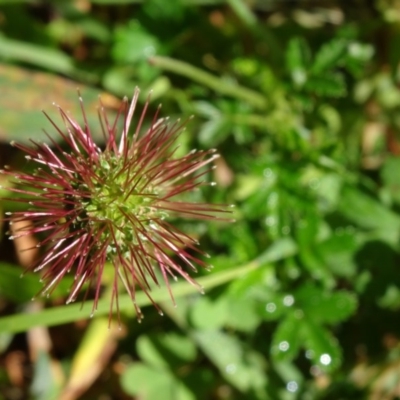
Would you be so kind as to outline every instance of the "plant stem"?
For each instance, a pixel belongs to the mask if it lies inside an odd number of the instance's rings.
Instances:
[[[151,64],[162,69],[184,76],[196,82],[208,87],[221,94],[234,97],[238,99],[243,100],[251,104],[255,107],[261,109],[265,109],[267,106],[267,101],[264,96],[257,92],[224,80],[189,64],[184,62],[167,57],[157,56],[153,56],[148,60]]]
[[[75,304],[71,305],[56,307],[42,310],[38,313],[26,314],[21,313],[0,318],[0,333],[6,332],[11,333],[23,332],[35,326],[53,326],[67,323],[86,318],[86,314],[82,313],[83,304]],[[236,268],[232,268],[198,278],[197,282],[208,290],[244,276],[260,267],[266,267],[274,262],[292,255],[297,252],[297,247],[291,239],[287,238],[275,242],[275,243],[256,259]],[[190,285],[185,281],[170,285],[175,298],[177,298],[198,292],[198,288]],[[164,287],[154,289],[151,293],[153,301],[160,303],[170,299],[169,292]],[[127,293],[119,296],[119,308],[120,312],[128,312],[133,310],[132,300]],[[110,302],[107,296],[101,299],[98,303],[98,308],[95,315],[100,316],[108,314],[110,310]],[[141,308],[152,304],[144,292],[138,292],[136,296],[136,302]]]

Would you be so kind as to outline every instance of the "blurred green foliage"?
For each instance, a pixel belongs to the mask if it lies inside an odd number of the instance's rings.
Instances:
[[[207,291],[204,297],[180,282],[173,287],[178,306],[174,309],[163,294],[155,294],[167,316],[161,317],[150,307],[142,324],[138,326],[129,300],[121,296],[125,338],[105,337],[102,315],[108,311],[107,298],[100,303],[98,316],[85,328],[78,324],[64,325],[79,340],[71,342],[67,336],[54,341],[55,353],[45,352],[31,360],[31,378],[19,383],[16,398],[52,399],[69,391],[81,358],[97,363],[98,350],[115,341],[113,364],[101,366],[110,378],[98,379],[95,386],[111,398],[172,399],[397,399],[400,395],[400,314],[400,63],[400,6],[397,1],[383,0],[351,2],[327,1],[158,0],[0,1],[0,131],[2,164],[25,166],[18,153],[10,153],[7,141],[42,137],[37,118],[41,107],[49,111],[52,101],[75,112],[73,99],[78,86],[94,119],[97,111],[91,105],[100,92],[111,110],[118,106],[117,97],[131,94],[137,84],[142,90],[142,102],[152,89],[152,106],[163,103],[162,115],[183,118],[195,115],[181,139],[183,149],[216,147],[222,156],[213,178],[219,185],[203,194],[212,202],[235,203],[235,225],[191,223],[181,227],[199,236],[204,250],[210,254],[214,270],[198,274]],[[3,240],[0,273],[0,346],[3,361],[23,345],[15,333],[35,326],[74,322],[87,317],[87,309],[62,305],[63,286],[46,303],[49,309],[26,315],[29,299],[40,287],[32,276],[16,280],[21,272],[9,241]],[[8,399],[16,383],[10,377],[6,362],[0,364],[0,398]],[[84,394],[78,390],[68,398],[103,399],[94,387]],[[51,368],[56,359],[63,367],[63,380]],[[1,209],[17,206],[3,202]]]

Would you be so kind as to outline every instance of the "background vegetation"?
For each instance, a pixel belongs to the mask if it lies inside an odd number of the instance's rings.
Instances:
[[[180,142],[185,149],[216,147],[222,156],[214,177],[219,186],[203,194],[213,202],[235,203],[235,225],[199,223],[187,224],[182,228],[200,237],[202,248],[210,254],[214,270],[198,274],[207,294],[200,295],[184,281],[174,284],[178,308],[173,307],[165,290],[155,291],[154,297],[162,304],[164,318],[151,307],[144,308],[145,320],[138,325],[128,298],[121,296],[122,326],[108,328],[108,298],[102,300],[97,314],[89,320],[90,305],[63,305],[68,280],[48,299],[29,300],[42,288],[37,275],[29,274],[20,280],[21,269],[29,265],[32,255],[18,251],[28,243],[10,242],[3,234],[8,228],[3,222],[0,273],[0,399],[133,399],[155,400],[230,399],[400,399],[400,213],[400,3],[396,0],[345,1],[221,0],[92,0],[56,1],[0,0],[0,163],[29,169],[23,157],[7,144],[12,140],[45,139],[42,128],[52,131],[40,110],[51,112],[54,101],[76,116],[80,113],[75,88],[80,87],[91,121],[95,123],[98,93],[111,110],[118,108],[120,96],[131,95],[136,84],[142,89],[143,102],[152,88],[152,108],[163,102],[162,114],[172,118],[194,116]],[[15,209],[16,203],[1,201],[2,212]],[[6,177],[0,176],[3,197],[8,195]],[[145,307],[149,301],[139,295],[138,301]]]

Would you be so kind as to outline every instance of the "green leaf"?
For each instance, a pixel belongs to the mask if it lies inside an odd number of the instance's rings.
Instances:
[[[242,187],[243,193],[252,191],[246,202],[243,206],[243,211],[245,215],[248,219],[257,220],[267,215],[267,204],[265,200],[270,194],[271,191],[270,188],[265,185],[261,179],[247,177],[247,183],[244,179]],[[237,180],[240,182],[240,179]]]
[[[218,328],[223,326],[225,322],[225,318],[227,314],[227,307],[228,305],[224,298],[218,299],[217,301],[213,301],[206,297],[204,298],[200,298],[194,305],[192,309],[191,316],[191,320],[193,324],[196,328],[203,329],[209,329]]]
[[[122,63],[134,63],[138,61],[145,60],[149,57],[159,52],[161,46],[157,38],[149,33],[136,21],[132,21],[127,25],[123,25],[116,29],[115,36],[115,41],[112,53],[115,60]]]
[[[309,46],[303,37],[295,37],[290,40],[287,48],[286,55],[286,62],[288,70],[292,71],[296,69],[307,69],[309,63],[311,58]]]
[[[220,109],[213,104],[209,102],[203,101],[197,101],[193,103],[196,113],[208,119],[216,119],[221,118],[222,114]]]
[[[142,335],[137,340],[137,351],[143,361],[156,368],[164,368],[169,369],[181,365],[183,361],[193,361],[196,356],[196,348],[193,343],[187,338],[177,334],[169,333],[171,334],[159,335]]]
[[[253,232],[251,225],[246,222],[241,223],[237,224],[234,230],[229,233],[229,240],[236,243],[232,251],[232,257],[236,260],[240,262],[244,262],[257,256],[259,250],[256,246],[254,239]]]
[[[121,376],[121,383],[123,388],[128,394],[149,400],[159,400],[161,393],[163,400],[195,400],[196,397],[176,378],[166,370],[157,370],[140,363],[137,363],[128,367]]]
[[[229,296],[236,296],[240,297],[248,295],[254,298],[259,298],[258,295],[262,295],[263,300],[266,293],[276,289],[275,288],[279,285],[279,283],[276,278],[275,270],[271,265],[266,267],[262,268],[252,271],[238,279],[232,281],[229,286]]]
[[[73,62],[73,59],[66,54],[58,50],[45,47],[7,38],[0,34],[0,53],[2,59],[11,60],[16,60],[36,65],[40,67],[48,69],[54,72],[62,73],[70,76],[74,75],[75,69]]]
[[[349,278],[355,275],[357,266],[354,260],[354,255],[360,246],[360,244],[356,234],[355,235],[354,228],[350,227],[347,232],[344,228],[340,228],[326,240],[318,244],[316,251],[320,257],[333,273],[337,275]]]
[[[136,343],[137,351],[142,361],[151,366],[157,368],[168,368],[169,366],[168,361],[154,344],[153,339],[155,338],[151,338],[146,335],[143,335],[138,338]]]
[[[260,355],[242,344],[237,337],[218,331],[211,330],[207,331],[198,331],[194,332],[194,338],[199,344],[202,350],[220,371],[224,378],[240,391],[245,392],[249,390],[264,387],[266,380],[264,360]]]
[[[275,361],[291,361],[296,357],[302,344],[303,337],[302,330],[302,314],[296,311],[290,313],[279,325],[274,334],[271,346],[271,353]]]
[[[278,239],[281,235],[282,227],[281,215],[282,203],[282,196],[280,190],[270,190],[267,194],[264,200],[266,209],[264,213],[268,216],[265,219],[265,225],[271,241]]]
[[[322,219],[317,213],[316,211],[309,208],[306,212],[304,216],[299,220],[297,224],[296,235],[296,240],[300,247],[306,247],[316,243],[319,230],[322,223]]]
[[[272,263],[277,261],[281,259],[289,257],[297,253],[298,249],[297,245],[291,238],[287,237],[288,238],[283,238],[275,241],[265,252],[260,255],[257,259],[260,264]]]
[[[289,361],[274,361],[274,369],[278,374],[285,383],[286,381],[286,393],[283,394],[287,397],[282,396],[282,400],[284,399],[289,400],[297,399],[295,394],[301,386],[305,380],[305,377],[301,369],[295,364]],[[294,396],[290,396],[292,393]],[[290,394],[287,392],[291,392]]]
[[[269,292],[263,294],[262,298],[258,298],[257,310],[260,317],[267,321],[271,321],[279,319],[283,317],[288,311],[288,307],[292,307],[290,303],[284,294],[278,293],[273,293]]]
[[[300,247],[299,252],[299,257],[301,261],[303,266],[308,270],[313,278],[317,280],[323,280],[326,285],[334,285],[334,279],[332,274],[326,266],[324,262],[314,248],[318,245],[313,245],[315,246]]]
[[[148,0],[143,2],[143,10],[154,20],[162,22],[166,20],[171,21],[182,21],[184,14],[183,0],[177,0],[169,2],[165,2],[164,0]]]
[[[333,107],[326,104],[324,104],[318,108],[318,112],[321,117],[326,124],[327,129],[331,134],[335,135],[339,133],[342,127],[342,118],[339,110]],[[324,174],[324,175],[336,180],[341,179],[340,175],[332,174]],[[330,138],[330,140],[334,140],[334,138]]]
[[[307,350],[306,353],[306,357],[323,370],[330,371],[337,369],[341,365],[342,356],[340,347],[336,339],[324,328],[310,319],[306,318],[302,321],[302,330],[304,339],[304,343]]]
[[[348,43],[346,40],[340,39],[334,39],[321,47],[315,57],[315,59],[311,69],[312,73],[316,75],[323,73],[333,68],[338,67],[343,58],[346,54]]]
[[[207,146],[211,145],[215,146],[219,144],[225,140],[231,133],[230,126],[227,120],[223,117],[219,119],[215,119],[208,121],[204,122],[201,126],[199,134],[199,140],[202,145]]]
[[[378,305],[382,308],[386,308],[391,310],[396,311],[400,309],[400,291],[398,287],[394,284],[389,284],[384,294],[377,302]]]
[[[341,73],[327,73],[320,76],[311,76],[307,81],[304,86],[304,90],[311,93],[324,97],[330,97],[337,98],[345,96],[347,92],[346,85],[344,77]]]
[[[399,234],[400,220],[400,216],[386,207],[376,199],[364,193],[359,189],[348,186],[343,188],[341,193],[340,202],[338,207],[340,212],[347,218],[362,227],[368,229],[373,229],[385,231],[387,235],[393,236],[393,240],[397,239]]]
[[[399,187],[400,185],[400,160],[398,157],[392,156],[391,157],[387,157],[381,171],[380,171],[384,184],[388,186],[394,186]]]
[[[197,350],[192,340],[185,336],[180,335],[176,333],[171,332],[163,335],[159,338],[160,344],[172,354],[184,361],[192,361],[196,358],[197,354]]]
[[[400,203],[400,158],[392,156],[387,158],[381,170],[381,176],[384,183],[385,187],[390,193],[393,199],[398,203]]]
[[[342,185],[343,181],[342,177],[338,174],[334,173],[326,173],[316,179],[316,185],[315,192],[319,199],[321,207],[324,211],[331,211],[336,210],[340,197],[340,192]],[[313,181],[309,181],[309,185],[312,185]]]
[[[312,285],[308,284],[303,286],[295,293],[296,305],[301,308],[307,318],[320,323],[338,323],[344,321],[355,312],[357,305],[357,299],[355,295],[349,292],[343,290],[334,292],[333,293],[325,289]]]
[[[346,59],[344,60],[344,64],[347,70],[355,77],[359,79],[365,77],[365,70],[368,64],[367,64],[373,57],[375,52],[375,48],[370,44],[366,44],[354,41],[349,44]],[[393,43],[397,41],[394,39]],[[392,51],[389,52],[393,55]],[[397,45],[396,50],[397,52]]]
[[[289,43],[286,53],[286,66],[292,77],[293,82],[298,86],[302,86],[306,82],[307,78],[307,71],[310,60],[310,50],[306,41],[302,38],[292,38]]]
[[[256,310],[256,305],[255,300],[251,298],[246,294],[241,295],[235,295],[229,294],[224,296],[225,300],[227,303],[227,314],[225,318],[226,324],[229,327],[238,330],[246,332],[252,332],[256,329],[260,322],[260,318]]]

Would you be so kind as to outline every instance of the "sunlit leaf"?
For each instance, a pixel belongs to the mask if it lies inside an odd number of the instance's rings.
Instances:
[[[49,140],[42,130],[46,130],[56,141],[60,139],[61,135],[51,135],[54,129],[41,111],[46,111],[62,129],[63,123],[58,114],[57,108],[52,103],[59,105],[74,118],[83,124],[83,119],[77,91],[81,92],[86,110],[90,110],[87,115],[89,124],[92,128],[92,134],[100,143],[103,139],[103,135],[98,118],[97,110],[99,103],[97,98],[101,95],[104,106],[111,109],[116,109],[119,105],[119,100],[109,94],[105,94],[100,91],[48,73],[34,72],[15,66],[0,65],[0,84],[1,88],[0,107],[0,141],[7,142],[13,140],[21,142],[27,142],[31,139],[48,142]],[[42,91],[45,86],[46,92]]]
[[[109,328],[109,320],[105,317],[100,317],[92,320],[72,360],[68,378],[64,388],[64,393],[81,393],[91,386],[98,376],[109,362],[112,355],[117,345],[117,339],[121,332],[117,327]]]
[[[256,329],[260,322],[260,318],[256,311],[256,304],[254,300],[247,295],[240,296],[230,295],[226,295],[227,309],[226,321],[226,325],[231,328],[241,331],[248,332],[252,332]]]
[[[200,298],[195,304],[192,308],[191,317],[192,322],[196,328],[203,329],[214,329],[222,327],[224,325],[228,311],[228,304],[224,298],[213,301],[207,298]]]

